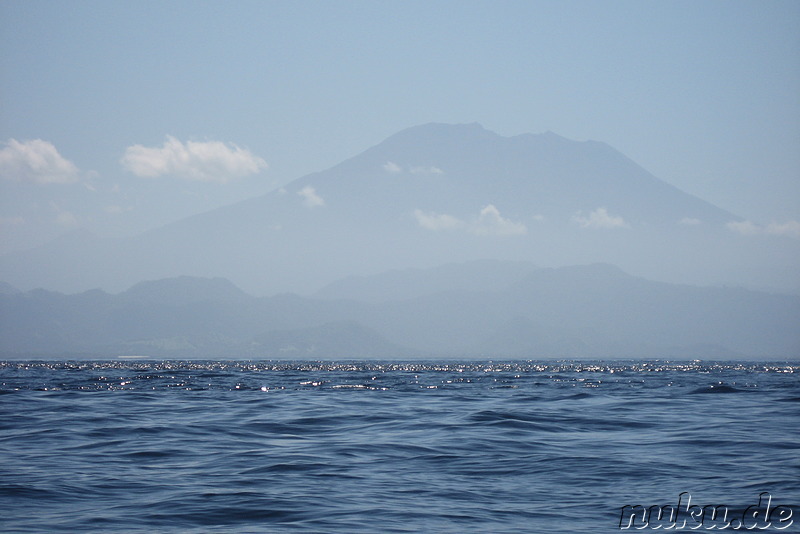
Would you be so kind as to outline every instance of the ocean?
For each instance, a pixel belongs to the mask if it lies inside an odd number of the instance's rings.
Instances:
[[[636,361],[164,361],[131,359],[111,361],[0,361],[0,532],[376,533],[596,533],[656,529],[800,531],[800,362]]]

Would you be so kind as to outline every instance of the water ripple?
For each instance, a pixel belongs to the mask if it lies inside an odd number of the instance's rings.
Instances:
[[[775,498],[798,503],[798,443],[791,429],[800,426],[798,365],[785,362],[534,362],[124,361],[24,362],[0,362],[0,498],[3,504],[0,530],[12,532],[72,531],[89,532],[407,532],[580,533],[617,531],[618,509],[626,503],[663,504],[674,501],[681,491],[749,506],[760,491],[771,491]]]

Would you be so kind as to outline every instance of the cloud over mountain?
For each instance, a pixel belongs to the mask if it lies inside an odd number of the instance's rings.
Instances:
[[[314,187],[310,186],[306,186],[296,193],[303,198],[303,203],[306,207],[311,208],[319,207],[324,205],[325,203],[324,199],[318,195]]]
[[[451,215],[432,212],[427,213],[418,209],[413,212],[418,225],[423,228],[434,231],[464,230],[472,234],[484,236],[493,235],[499,236],[522,235],[527,234],[527,227],[523,224],[503,217],[493,204],[489,204],[481,209],[476,219],[468,222]]]
[[[432,166],[427,167],[423,166],[415,166],[410,169],[411,174],[420,175],[439,175],[444,174],[444,171],[438,167]]]
[[[434,166],[412,166],[408,168],[408,172],[413,175],[428,175],[433,176],[446,174],[441,168]],[[387,173],[394,174],[399,174],[405,172],[403,167],[392,161],[388,161],[381,166]]]
[[[781,223],[772,222],[765,227],[765,231],[767,234],[778,235],[782,235],[790,237],[800,238],[800,221],[792,220]]]
[[[0,151],[0,177],[7,180],[31,182],[43,184],[69,184],[79,181],[80,173],[76,165],[61,155],[52,143],[39,139],[24,141],[9,139]]]
[[[266,162],[246,149],[241,148],[234,144],[228,144],[218,141],[207,141],[203,142],[191,141],[184,143],[169,135],[161,147],[147,147],[140,145],[134,145],[127,148],[121,160],[122,166],[136,176],[150,178],[168,175],[194,181],[225,183],[237,178],[257,173],[268,167]]]
[[[527,233],[527,228],[524,224],[512,221],[501,216],[499,211],[494,205],[490,204],[481,209],[478,219],[471,229],[476,235],[523,235]]]
[[[382,165],[382,166],[385,171],[389,173],[395,174],[400,173],[402,172],[402,168],[397,164],[393,162],[389,161]]]
[[[432,212],[423,212],[422,210],[416,209],[414,213],[415,218],[419,226],[426,229],[434,231],[449,230],[453,230],[465,227],[467,223],[451,215]]]
[[[761,235],[769,235],[782,236],[794,238],[800,238],[800,222],[792,220],[781,223],[773,222],[763,226],[748,220],[743,221],[733,221],[728,223],[727,227],[731,230],[742,235],[748,236]]]
[[[625,228],[629,226],[622,217],[609,214],[605,207],[599,207],[585,216],[580,212],[574,216],[574,220],[581,226],[585,228],[611,229],[616,228]]]

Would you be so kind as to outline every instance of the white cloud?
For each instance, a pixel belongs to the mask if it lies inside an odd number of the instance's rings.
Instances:
[[[773,222],[766,226],[765,231],[767,234],[788,236],[789,237],[800,238],[800,222],[793,220],[782,223],[777,223]]]
[[[21,142],[15,139],[9,139],[0,153],[0,176],[5,179],[46,184],[56,183],[61,184],[76,183],[79,179],[79,170],[73,163],[62,156],[52,143],[38,139]]]
[[[523,235],[527,233],[527,228],[524,224],[514,222],[501,216],[499,211],[494,205],[490,204],[481,210],[477,221],[470,230],[477,235]]]
[[[249,151],[238,146],[217,141],[198,142],[190,141],[184,143],[174,137],[168,136],[162,147],[145,147],[141,145],[134,145],[127,148],[121,162],[127,170],[140,177],[156,177],[164,175],[170,175],[189,180],[208,182],[226,183],[236,178],[257,173],[267,167],[266,162]]]
[[[416,175],[441,175],[445,173],[441,168],[434,166],[414,166],[409,169],[409,173]],[[403,172],[403,167],[392,161],[388,161],[381,167],[387,172],[393,174],[398,174]]]
[[[739,233],[743,235],[753,235],[757,234],[761,232],[761,228],[757,225],[750,221],[732,221],[727,223],[727,227],[731,230],[735,232]]]
[[[600,207],[589,213],[586,217],[580,212],[574,216],[574,220],[584,228],[612,229],[615,228],[624,228],[628,226],[622,217],[610,215],[605,207]]]
[[[413,167],[409,170],[412,174],[423,175],[439,175],[444,174],[444,171],[439,168],[434,166],[426,167],[421,167]]]
[[[749,236],[762,234],[782,236],[794,238],[800,238],[800,222],[793,220],[787,221],[783,223],[779,223],[773,222],[763,227],[748,220],[743,221],[734,221],[727,223],[727,227],[731,230],[740,234]]]
[[[129,206],[130,207],[125,207],[118,205],[106,205],[103,209],[106,213],[110,214],[115,215],[121,214],[133,210],[133,207]]]
[[[306,207],[312,208],[325,205],[324,199],[317,194],[313,186],[306,186],[296,193],[303,198],[303,202]]]
[[[445,214],[438,214],[433,212],[429,213],[425,213],[418,209],[414,213],[414,214],[418,224],[423,228],[435,231],[444,230],[452,230],[464,227],[467,223],[453,216]]]
[[[400,173],[402,172],[402,168],[400,166],[393,162],[389,161],[382,166],[385,171],[394,174]]]
[[[524,224],[514,222],[501,216],[499,211],[494,205],[490,204],[481,210],[477,218],[469,223],[449,214],[439,214],[434,212],[426,213],[418,209],[413,212],[418,224],[422,228],[434,231],[442,231],[463,230],[476,235],[494,235],[498,236],[517,235],[527,234],[527,228]]]
[[[701,224],[702,222],[701,220],[696,218],[685,217],[679,221],[678,222],[679,225],[693,226]]]

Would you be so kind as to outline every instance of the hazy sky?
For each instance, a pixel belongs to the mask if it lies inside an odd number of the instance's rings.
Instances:
[[[605,141],[662,179],[760,224],[800,219],[800,2],[794,1],[452,1],[232,1],[72,1],[66,2],[1,0],[0,5],[0,201],[1,250],[24,248],[81,226],[103,235],[129,234],[226,203],[263,193],[305,174],[324,169],[358,153],[403,128],[429,122],[478,123],[504,136],[551,130],[567,138]]]

